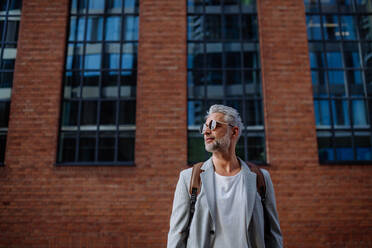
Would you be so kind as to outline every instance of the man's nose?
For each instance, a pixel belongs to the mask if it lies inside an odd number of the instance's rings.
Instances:
[[[204,135],[210,134],[211,132],[211,130],[207,125],[204,132]]]

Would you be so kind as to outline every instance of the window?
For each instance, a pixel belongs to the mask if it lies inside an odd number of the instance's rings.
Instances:
[[[260,71],[258,31],[256,7],[256,1],[252,0],[188,0],[188,32],[187,36],[188,44],[188,159],[190,163],[202,161],[208,158],[209,154],[205,151],[203,138],[198,129],[199,125],[204,122],[203,117],[211,104],[224,104],[236,108],[240,113],[245,126],[237,146],[237,154],[243,159],[263,163],[265,159],[265,146],[264,127]]]
[[[317,131],[319,159],[321,163],[343,163],[367,162],[371,163],[372,159],[371,145],[372,89],[372,6],[372,0],[305,0],[310,62],[313,88],[315,114]]]
[[[138,26],[138,0],[112,0],[108,1],[94,0],[71,0],[71,6],[70,25],[66,56],[62,106],[57,164],[98,165],[133,164],[134,157],[137,65]]]
[[[3,165],[4,162],[6,142],[8,127],[11,94],[12,89],[14,68],[17,51],[17,44],[22,2],[21,0],[2,0],[0,3],[0,35],[1,39],[0,56],[0,165]]]

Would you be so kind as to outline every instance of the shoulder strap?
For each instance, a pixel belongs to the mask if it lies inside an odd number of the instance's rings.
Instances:
[[[262,172],[258,166],[251,162],[247,161],[246,162],[249,167],[251,171],[257,175],[257,179],[256,183],[257,187],[257,190],[260,195],[262,202],[266,201],[265,200],[266,194],[266,185],[264,176]]]
[[[203,164],[203,162],[199,162],[199,163],[193,165],[192,173],[190,181],[190,186],[189,191],[192,196],[193,191],[196,191],[196,195],[198,195],[200,193],[201,183],[200,175],[202,171],[201,168],[201,167]]]
[[[190,201],[190,206],[189,217],[187,225],[185,232],[186,233],[185,238],[185,242],[187,245],[187,241],[189,234],[190,226],[192,221],[195,210],[195,206],[197,198],[197,196],[200,192],[201,184],[200,174],[204,171],[201,170],[201,166],[203,165],[203,161],[193,165],[192,173],[190,181],[190,186],[189,191],[191,196]]]

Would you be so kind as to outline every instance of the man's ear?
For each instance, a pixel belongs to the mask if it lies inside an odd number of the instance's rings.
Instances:
[[[239,128],[238,127],[234,127],[233,130],[233,134],[234,136],[238,136],[239,132]]]

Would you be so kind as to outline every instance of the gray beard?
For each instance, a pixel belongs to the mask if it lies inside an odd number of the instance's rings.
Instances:
[[[207,144],[206,142],[205,144],[205,148],[207,152],[223,151],[227,151],[230,145],[229,132],[227,132],[223,137],[219,139],[215,139],[212,143]]]

